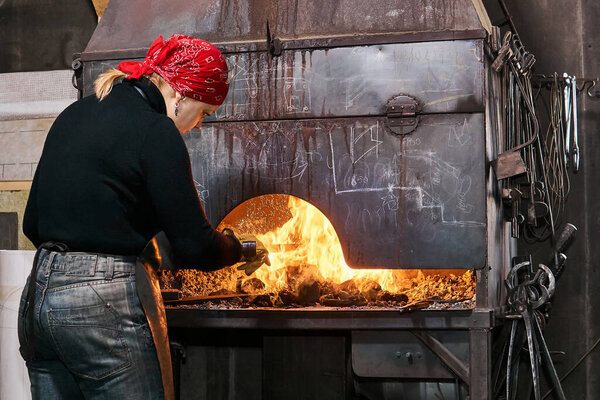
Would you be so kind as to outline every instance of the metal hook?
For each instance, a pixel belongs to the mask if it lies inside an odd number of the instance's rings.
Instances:
[[[595,98],[600,98],[600,90],[596,90],[593,94],[591,90],[596,86],[596,85],[600,80],[600,78],[593,78],[595,79],[584,80],[582,85],[580,89],[578,87],[578,92],[583,92],[584,90],[588,97]],[[588,86],[589,84],[589,86],[586,91],[586,86]]]

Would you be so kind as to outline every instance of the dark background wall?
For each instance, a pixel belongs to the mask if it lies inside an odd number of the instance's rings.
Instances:
[[[71,68],[72,55],[83,51],[97,24],[97,15],[91,0],[0,0],[0,38],[2,43],[0,47],[0,73],[30,71],[41,71],[67,69]]]
[[[600,158],[600,145],[598,138],[600,131],[600,98],[591,98],[582,93],[578,96],[580,148],[582,152],[580,173],[570,174],[571,190],[564,219],[578,227],[577,238],[567,253],[568,259],[566,269],[559,279],[548,325],[544,333],[551,350],[565,352],[567,356],[556,358],[561,361],[556,367],[561,378],[600,337],[600,175],[597,169]],[[566,72],[577,77],[595,78],[600,76],[600,3],[596,0],[566,0],[562,1],[544,0],[506,0],[518,32],[526,48],[537,56],[534,73],[547,74]],[[567,399],[600,400],[600,345],[586,359],[563,383]],[[497,0],[485,0],[492,22],[501,20],[501,12]],[[538,262],[543,261],[544,246],[519,246],[521,254],[531,253],[538,256]]]

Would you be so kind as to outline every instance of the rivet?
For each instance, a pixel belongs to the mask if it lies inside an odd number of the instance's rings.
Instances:
[[[106,303],[105,306],[106,308],[110,308],[111,306],[111,304],[110,303]]]

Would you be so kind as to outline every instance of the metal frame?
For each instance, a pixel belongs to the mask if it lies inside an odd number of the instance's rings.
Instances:
[[[205,329],[243,329],[292,332],[297,331],[371,331],[394,330],[409,331],[425,344],[453,374],[468,385],[470,399],[489,399],[492,394],[492,330],[501,324],[499,317],[504,300],[503,279],[515,244],[509,237],[502,218],[502,208],[498,195],[498,185],[488,165],[487,170],[487,267],[476,271],[477,286],[474,310],[420,310],[409,312],[398,310],[293,309],[287,310],[265,309],[167,309],[167,320],[170,328]],[[494,115],[497,105],[496,100],[492,95],[499,82],[486,60],[485,94],[486,100],[486,153],[489,160],[497,151],[497,138],[495,134],[498,128]],[[456,357],[443,342],[433,337],[430,333],[437,330],[459,330],[468,332],[469,355],[466,362]]]
[[[247,309],[235,309],[223,310],[166,308],[168,327],[179,328],[257,329],[290,330],[374,330],[405,329],[409,330],[420,329],[491,329],[498,324],[493,311],[488,309],[431,311],[418,311],[407,313],[390,310],[383,311],[373,310],[349,311],[344,310],[302,309],[289,310]]]
[[[285,335],[300,331],[306,332],[341,331],[367,331],[376,332],[386,330],[406,331],[410,332],[427,346],[451,372],[468,386],[471,399],[488,399],[492,392],[491,387],[491,331],[502,322],[496,318],[497,312],[490,309],[429,311],[423,310],[406,313],[390,310],[383,311],[375,310],[354,311],[313,309],[284,310],[264,309],[231,309],[227,310],[167,308],[167,322],[171,329],[204,329],[250,330],[276,332]],[[467,362],[459,360],[443,342],[433,337],[430,332],[441,330],[468,331],[469,351]]]

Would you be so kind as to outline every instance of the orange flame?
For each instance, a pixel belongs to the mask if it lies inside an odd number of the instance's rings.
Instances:
[[[256,271],[256,277],[265,283],[267,290],[278,291],[287,287],[287,268],[294,266],[302,267],[302,273],[309,276],[313,274],[315,279],[340,283],[352,279],[359,281],[375,281],[385,290],[392,292],[397,292],[411,285],[412,280],[408,279],[418,272],[409,270],[371,269],[365,270],[352,269],[346,264],[339,239],[330,221],[314,205],[295,197],[289,196],[288,206],[292,216],[283,226],[263,234],[256,235],[269,251],[271,266],[263,266]]]
[[[403,301],[410,303],[435,300],[460,301],[472,299],[476,288],[475,275],[468,269],[451,270],[381,269],[352,269],[345,263],[341,244],[332,225],[325,215],[308,202],[292,196],[275,194],[256,197],[245,202],[231,211],[219,225],[218,230],[229,227],[240,233],[255,234],[270,253],[271,266],[264,265],[249,277],[234,267],[212,272],[204,272],[192,270],[180,270],[174,275],[163,273],[163,283],[166,287],[178,281],[185,295],[209,296],[215,294],[243,293],[257,295],[269,294],[283,302],[283,306],[294,304],[296,300],[301,301],[302,288],[313,287],[311,282],[319,282],[319,293],[327,300],[356,295],[357,289],[370,306],[396,306]],[[295,294],[283,298],[278,295],[291,292]],[[252,297],[247,297],[246,306],[252,304]],[[390,297],[390,295],[400,295],[407,299]],[[361,301],[356,297],[357,305]]]

